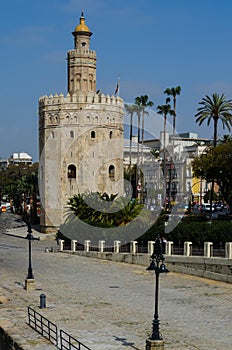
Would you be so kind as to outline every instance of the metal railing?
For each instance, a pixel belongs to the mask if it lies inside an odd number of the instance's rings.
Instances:
[[[66,332],[60,329],[60,336],[59,338],[57,326],[39,313],[30,307],[28,307],[28,323],[30,327],[31,327],[40,334],[47,339],[60,350],[92,350]]]
[[[28,322],[30,326],[31,327],[44,337],[49,340],[52,344],[57,345],[58,341],[58,333],[57,326],[46,318],[30,307],[28,307]]]
[[[71,336],[69,334],[62,330],[60,330],[60,350],[85,350],[83,349],[91,350],[90,348],[86,346],[82,343],[78,341],[78,340]]]

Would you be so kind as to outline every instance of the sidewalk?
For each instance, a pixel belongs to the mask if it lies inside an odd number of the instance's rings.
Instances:
[[[28,228],[25,222],[21,221],[23,222],[19,223],[19,227],[11,228],[12,229],[7,229],[3,231],[3,234],[6,235],[19,238],[27,238],[28,230]],[[39,230],[39,226],[34,225],[33,227],[32,225],[32,234],[35,240],[46,240],[55,239],[56,235],[54,233],[50,234],[45,234],[40,232]]]
[[[27,292],[24,288],[24,281],[26,276],[28,263],[28,241],[17,237],[25,238],[27,231],[25,226],[11,231],[4,235],[0,235],[0,296],[7,298],[0,306],[0,326],[4,327],[18,340],[24,345],[24,349],[29,350],[51,349],[47,342],[27,325],[27,307],[30,306],[57,325],[59,329],[63,329],[93,350],[144,350],[146,338],[150,337],[154,310],[154,275],[147,272],[144,266],[117,263],[70,254],[45,252],[46,245],[57,246],[54,236],[47,240],[37,240],[32,243],[32,258],[33,272],[36,283],[36,291]],[[159,309],[160,329],[165,342],[165,350],[232,350],[231,316],[232,285],[195,277],[170,272],[160,278]],[[46,295],[47,301],[47,309],[39,309],[39,300],[42,293]],[[40,237],[41,233],[33,231],[33,235]]]

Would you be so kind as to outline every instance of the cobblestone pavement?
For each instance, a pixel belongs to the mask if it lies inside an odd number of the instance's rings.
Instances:
[[[24,289],[24,281],[27,273],[28,259],[28,244],[26,240],[12,236],[0,235],[0,301],[2,296],[3,300],[0,306],[0,326],[3,325],[25,344],[25,349],[51,349],[47,342],[41,343],[40,336],[26,325],[27,317],[27,306],[31,306],[43,315],[93,350],[117,350],[128,349],[145,350],[145,339],[150,335],[154,309],[154,275],[147,272],[143,266],[123,264],[58,252],[46,253],[44,248],[49,247],[57,248],[55,239],[34,241],[32,257],[34,274],[37,290],[29,292]],[[165,342],[165,349],[196,350],[232,350],[231,308],[232,292],[232,285],[205,279],[170,272],[166,275],[160,275],[159,311],[161,332]],[[47,295],[47,309],[39,309],[39,299],[41,292]],[[24,237],[25,228],[20,228],[9,231],[19,237]]]

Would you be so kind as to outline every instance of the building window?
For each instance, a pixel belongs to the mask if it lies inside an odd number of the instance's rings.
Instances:
[[[109,168],[109,177],[110,179],[114,179],[115,177],[115,167],[112,165],[110,165]]]
[[[113,135],[113,133],[114,132],[110,131],[109,136],[110,139],[112,139]]]
[[[73,138],[74,138],[74,131],[70,131],[70,137]]]
[[[51,139],[55,139],[55,132],[53,130],[51,133]]]
[[[92,139],[96,137],[96,135],[95,131],[91,131],[91,137]]]
[[[73,179],[76,178],[76,166],[72,164],[68,166],[68,177],[69,179]]]

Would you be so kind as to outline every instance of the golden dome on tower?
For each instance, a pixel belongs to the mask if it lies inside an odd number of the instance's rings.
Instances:
[[[88,27],[85,23],[85,18],[83,14],[83,13],[82,11],[80,19],[80,23],[77,27],[76,25],[75,32],[89,32],[90,34],[90,31]]]

